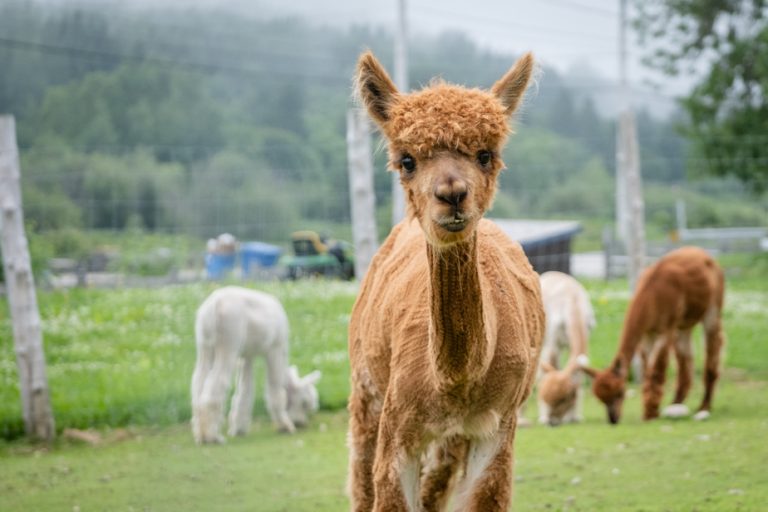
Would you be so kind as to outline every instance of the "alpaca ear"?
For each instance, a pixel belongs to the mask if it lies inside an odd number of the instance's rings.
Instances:
[[[302,385],[314,385],[321,379],[322,373],[318,370],[314,370],[302,378]]]
[[[582,366],[580,369],[592,378],[596,378],[599,371],[591,367],[586,366]]]
[[[382,66],[369,50],[360,56],[357,66],[356,89],[369,114],[380,126],[389,121],[391,108],[399,94],[396,87]]]
[[[532,53],[528,52],[522,56],[506,74],[492,86],[491,91],[500,101],[505,106],[507,115],[512,115],[517,109],[523,97],[532,76],[534,67],[534,59]]]
[[[547,373],[551,372],[556,371],[556,368],[549,363],[550,362],[542,361],[540,364],[543,373]]]
[[[300,379],[298,369],[295,365],[291,365],[288,369],[288,381],[292,387],[296,387],[300,384]]]
[[[617,359],[613,364],[611,368],[612,373],[617,376],[619,377],[623,377],[624,375],[623,369],[622,367],[622,363],[620,359]]]

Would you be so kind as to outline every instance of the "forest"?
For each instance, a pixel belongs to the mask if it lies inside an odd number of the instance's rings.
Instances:
[[[311,228],[349,233],[345,111],[353,105],[351,79],[357,54],[369,47],[392,69],[392,32],[382,27],[358,26],[342,29],[316,26],[301,18],[261,19],[212,10],[132,9],[115,7],[47,5],[28,0],[9,0],[0,5],[0,112],[16,115],[22,169],[25,216],[32,233],[52,236],[55,255],[70,255],[84,244],[76,233],[98,230],[189,235],[200,240],[228,230],[240,238],[283,243],[293,229]],[[605,85],[598,76],[589,84],[576,82],[545,65],[516,125],[492,217],[565,218],[583,221],[596,241],[601,228],[612,223],[614,203],[615,120],[604,115],[597,104]],[[707,161],[696,154],[677,129],[683,113],[660,120],[641,110],[637,117],[650,237],[664,237],[675,226],[674,203],[679,197],[687,201],[689,226],[733,226],[765,224],[765,200],[747,193],[738,180],[707,176]],[[449,32],[433,37],[415,37],[410,50],[410,83],[415,89],[435,76],[457,83],[487,87],[509,67],[516,57],[485,50],[459,32]],[[391,175],[385,172],[386,154],[376,143],[376,194],[380,237],[389,232]]]

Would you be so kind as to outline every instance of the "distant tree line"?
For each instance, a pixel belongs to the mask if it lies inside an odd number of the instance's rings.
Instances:
[[[9,0],[0,5],[0,111],[17,115],[23,161],[24,189],[27,218],[37,230],[55,230],[67,227],[124,229],[136,227],[149,231],[178,232],[208,237],[220,226],[232,226],[243,237],[277,240],[287,238],[286,225],[297,229],[309,221],[349,222],[344,113],[351,103],[351,78],[358,53],[369,46],[391,67],[392,34],[376,27],[354,27],[344,30],[313,26],[298,18],[263,20],[214,11],[127,10],[45,5],[25,0]],[[580,215],[610,219],[613,207],[614,125],[599,115],[590,91],[572,90],[558,72],[545,68],[536,94],[532,96],[505,158],[510,169],[503,173],[495,214],[515,216]],[[460,33],[418,39],[411,47],[411,80],[416,86],[436,75],[457,83],[488,86],[509,67],[515,57],[482,50]],[[643,168],[646,180],[675,184],[685,180],[686,145],[671,123],[640,113],[639,126],[644,154],[651,156]],[[377,202],[382,211],[388,207],[391,180],[387,172],[376,174]],[[384,169],[385,153],[376,153],[377,168]]]

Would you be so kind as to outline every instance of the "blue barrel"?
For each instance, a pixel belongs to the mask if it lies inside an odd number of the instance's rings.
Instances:
[[[240,257],[243,277],[248,277],[254,274],[260,268],[269,268],[276,265],[282,251],[280,247],[262,242],[246,242],[241,244],[240,249]]]
[[[207,253],[205,259],[205,263],[207,275],[209,279],[221,279],[234,269],[236,256],[234,253],[228,254]]]

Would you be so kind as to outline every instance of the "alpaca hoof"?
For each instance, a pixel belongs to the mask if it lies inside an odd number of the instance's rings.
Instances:
[[[197,444],[225,444],[226,440],[223,436],[219,435],[215,436],[204,436],[199,439],[196,439]]]
[[[231,437],[241,437],[247,435],[249,430],[248,428],[232,428],[228,430],[228,435]]]
[[[692,418],[696,421],[702,421],[707,420],[710,416],[710,411],[706,410],[699,410]]]
[[[295,433],[296,428],[292,425],[282,425],[278,427],[278,432],[286,434],[291,434]]]
[[[690,411],[688,407],[684,404],[680,403],[671,404],[663,409],[662,416],[666,418],[681,418],[686,417],[690,415]]]

